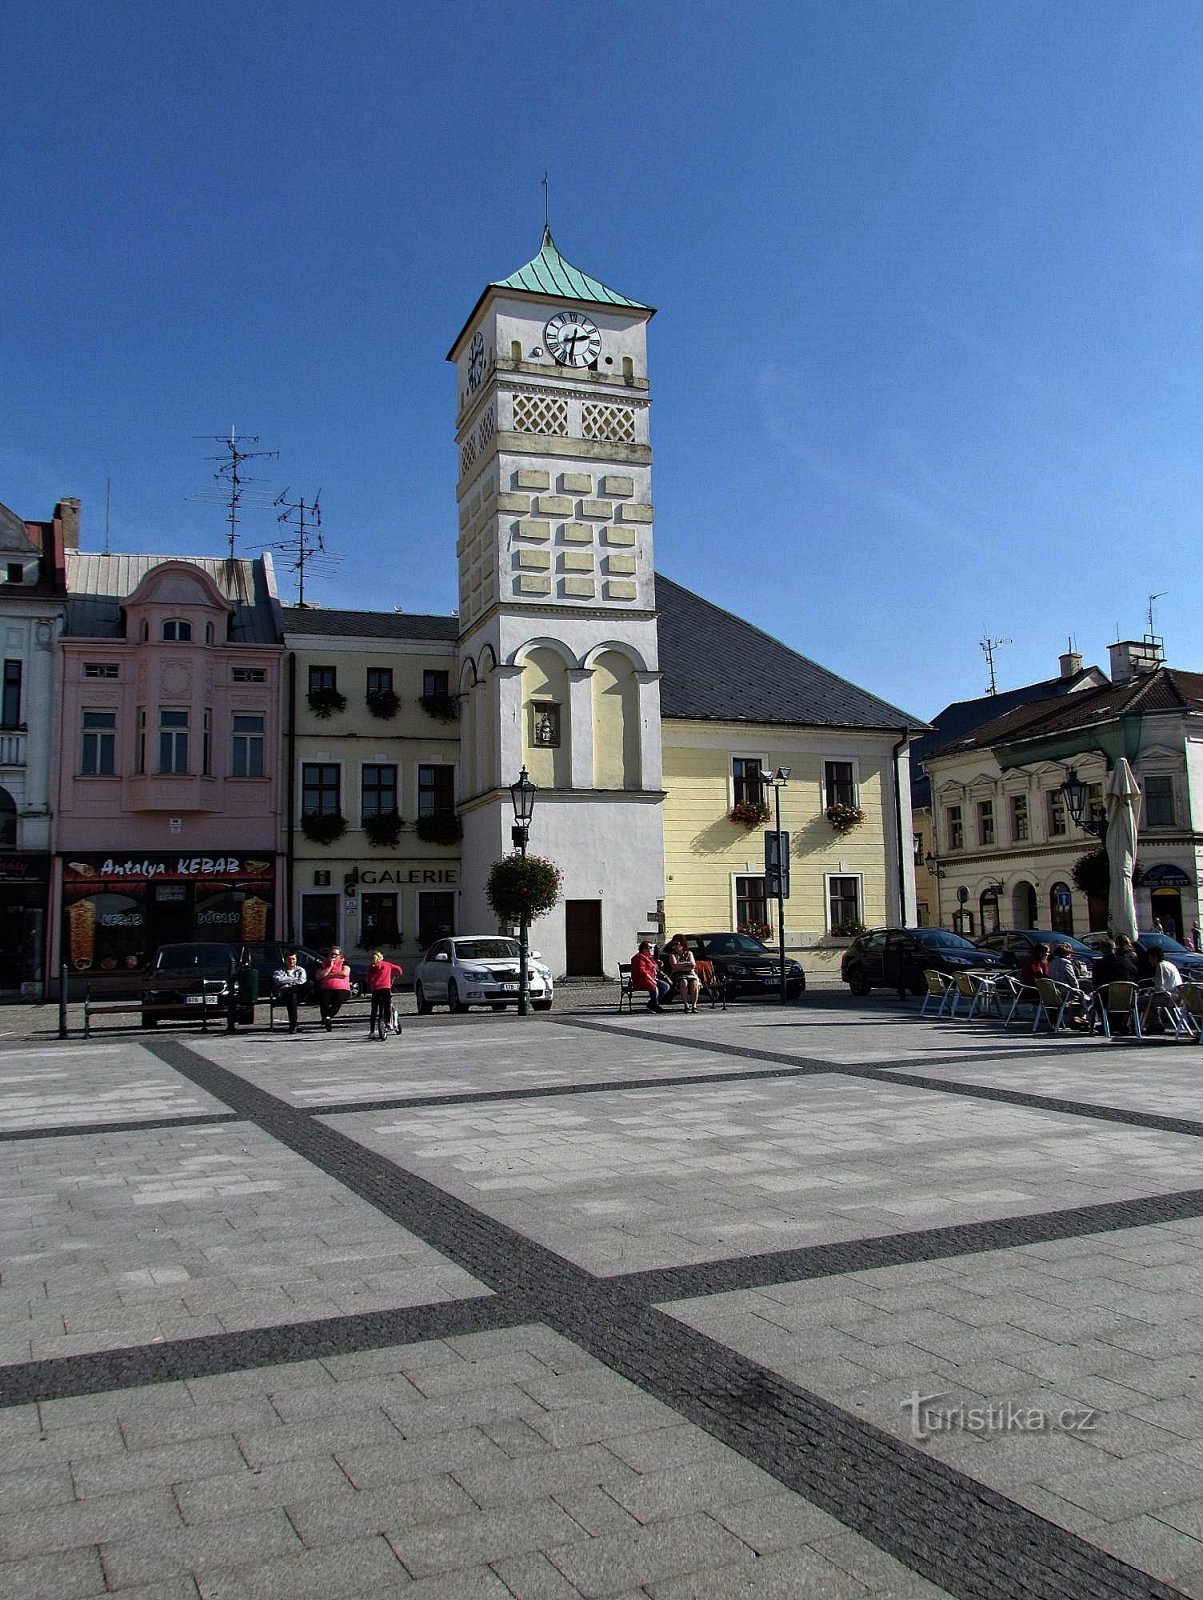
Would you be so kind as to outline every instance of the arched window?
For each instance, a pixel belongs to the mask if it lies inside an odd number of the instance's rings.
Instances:
[[[163,621],[161,629],[161,637],[163,641],[174,642],[190,642],[192,637],[192,626],[189,621],[177,618],[170,618]]]
[[[11,849],[17,845],[17,810],[15,802],[7,790],[0,788],[0,848]]]
[[[1074,930],[1073,924],[1072,895],[1069,885],[1063,882],[1057,882],[1052,885],[1049,892],[1050,918],[1049,925],[1052,931],[1072,937]]]
[[[999,886],[995,885],[983,890],[979,899],[980,925],[982,934],[1000,932]]]

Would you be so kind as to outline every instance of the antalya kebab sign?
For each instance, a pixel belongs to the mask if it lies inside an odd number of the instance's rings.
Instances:
[[[190,881],[206,879],[266,880],[273,877],[274,863],[271,858],[251,858],[236,856],[185,856],[174,854],[133,857],[119,856],[81,857],[64,861],[64,880],[96,882],[133,881]]]

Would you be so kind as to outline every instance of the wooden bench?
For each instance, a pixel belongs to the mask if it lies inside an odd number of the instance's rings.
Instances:
[[[727,1009],[725,985],[717,977],[711,962],[699,960],[696,965],[700,985],[699,998],[708,1000],[712,1010],[720,1004],[723,1011]],[[628,1012],[633,1012],[633,998],[635,993],[645,994],[649,991],[633,989],[630,962],[622,962],[618,967],[620,985],[618,1003],[620,1014],[625,1006]],[[661,1001],[661,1006],[667,1006],[680,998],[676,985]]]
[[[191,1007],[185,1015],[182,1000],[162,1001],[151,1000],[148,996],[162,991],[164,981],[147,979],[131,986],[127,984],[119,990],[103,990],[94,998],[91,985],[86,987],[83,998],[83,1038],[91,1038],[91,1018],[101,1015],[139,1015],[143,1026],[153,1026],[160,1016],[174,1014],[179,1021],[192,1021]],[[207,1032],[209,1020],[221,1018],[229,1029],[233,1027],[233,1014],[226,997],[220,991],[225,988],[225,979],[201,979],[176,980],[172,985],[181,995],[196,994],[201,998],[195,1008],[195,1018]],[[211,1003],[206,999],[210,994],[213,998]]]

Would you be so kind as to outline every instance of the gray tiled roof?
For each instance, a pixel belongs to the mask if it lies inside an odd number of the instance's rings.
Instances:
[[[23,520],[10,510],[7,506],[0,504],[0,552],[25,556],[41,555],[41,546],[32,539]]]
[[[169,555],[137,555],[68,551],[67,556],[67,600],[64,633],[71,636],[120,638],[124,632],[120,606],[154,567],[171,562],[181,562],[204,570],[234,607],[230,638],[233,643],[274,644],[279,643],[279,608],[270,556],[249,560]]]
[[[454,643],[459,635],[459,618],[453,615],[431,615],[315,608],[286,607],[283,611],[283,627],[288,634],[387,639],[443,640]]]
[[[741,619],[657,573],[656,596],[659,619],[662,717],[669,718],[798,725],[920,731],[929,727],[925,721],[882,700],[810,660]]]

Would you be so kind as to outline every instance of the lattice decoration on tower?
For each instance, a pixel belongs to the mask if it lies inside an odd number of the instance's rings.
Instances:
[[[634,409],[630,407],[589,403],[584,403],[582,410],[582,433],[584,438],[599,441],[624,442],[634,442],[636,437]]]
[[[469,436],[461,451],[461,475],[466,475],[476,461],[476,445],[474,436]]]
[[[481,452],[485,449],[492,439],[496,431],[496,424],[494,412],[491,408],[483,416],[478,426],[477,435]]]
[[[550,435],[555,434],[566,435],[568,431],[568,401],[551,396],[522,394],[515,397],[514,404],[513,425],[515,431]]]

